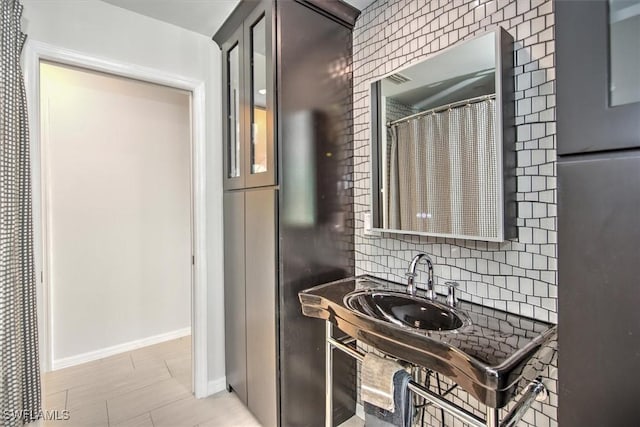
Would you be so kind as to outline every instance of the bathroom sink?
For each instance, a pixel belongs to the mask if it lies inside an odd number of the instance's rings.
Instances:
[[[557,326],[467,301],[460,301],[456,308],[426,298],[419,289],[417,297],[406,293],[407,285],[365,275],[348,278],[310,288],[299,293],[303,313],[307,316],[329,321],[342,332],[361,343],[372,347],[397,359],[432,370],[447,377],[484,404],[492,408],[503,408],[516,393],[521,379],[532,379],[540,375],[555,356],[557,347]]]
[[[423,298],[404,293],[389,291],[356,291],[345,296],[344,302],[346,306],[353,310],[371,318],[404,327],[433,331],[446,331],[461,328],[465,323],[464,315],[445,305]]]

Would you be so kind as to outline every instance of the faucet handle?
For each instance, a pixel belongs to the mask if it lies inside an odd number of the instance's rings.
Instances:
[[[447,292],[446,303],[451,307],[455,307],[458,305],[458,301],[456,297],[456,288],[460,287],[458,282],[448,281],[444,283],[447,287]]]

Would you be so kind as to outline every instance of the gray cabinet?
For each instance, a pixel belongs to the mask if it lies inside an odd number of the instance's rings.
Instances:
[[[613,105],[610,88],[614,85],[611,78],[610,19],[608,0],[580,1],[563,0],[555,2],[556,11],[557,87],[557,118],[559,127],[565,124],[558,146],[558,154],[563,155],[633,148],[640,148],[640,102],[630,103],[623,105]],[[632,72],[636,79],[635,86],[640,86],[640,73],[635,68]],[[625,2],[612,2],[624,6]],[[631,54],[629,60],[635,55]]]
[[[264,427],[277,425],[277,401],[276,318],[276,308],[277,304],[276,293],[276,197],[277,189],[261,189],[245,192],[245,224],[246,338],[247,377],[248,389],[247,405]]]
[[[256,4],[221,45],[223,60],[223,72],[224,190],[225,305],[225,341],[226,375],[228,389],[233,390],[264,427],[278,426],[276,334],[276,268],[277,264],[276,249],[276,172],[273,122],[274,100],[272,61],[273,23],[273,2],[264,1]]]
[[[640,151],[615,156],[605,155],[570,161],[561,161],[558,166],[559,192],[558,196],[559,274],[559,421],[562,426],[623,426],[640,425],[637,401],[640,391],[637,373],[640,369],[640,311],[640,292],[637,269],[640,264]]]
[[[630,4],[625,2],[598,0],[594,1],[555,1],[556,8],[558,163],[558,242],[559,424],[565,427],[608,426],[640,426],[640,414],[637,407],[640,385],[637,374],[640,369],[640,295],[638,276],[640,261],[640,118],[640,103],[627,96],[625,103],[615,101],[614,88],[610,88],[610,62],[609,25],[621,18],[615,9]],[[636,68],[634,75],[640,86],[640,77]]]
[[[272,188],[245,191],[232,191],[224,193],[225,257],[225,339],[226,377],[228,385],[248,407],[264,427],[277,426],[277,413],[276,298],[276,190]]]
[[[233,389],[241,400],[246,404],[247,400],[246,332],[245,299],[246,292],[245,253],[245,197],[243,192],[226,192],[223,197],[224,209],[224,258],[225,280],[225,325],[226,339],[225,343],[226,379],[228,386]]]

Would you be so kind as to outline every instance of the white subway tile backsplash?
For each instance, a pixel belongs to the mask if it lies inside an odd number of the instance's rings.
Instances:
[[[489,275],[496,276],[500,275],[500,266],[498,262],[492,261],[487,261],[487,271]],[[495,283],[498,285],[497,280],[494,280],[494,284]]]
[[[538,228],[536,229],[533,229],[533,243],[539,244],[543,244],[547,242],[548,231]]]
[[[557,299],[555,298],[544,298],[540,301],[542,302],[542,307],[548,310],[549,311],[556,312],[557,310]]]
[[[537,171],[537,173],[532,173],[532,175],[553,176],[555,176],[555,172],[554,165],[553,163],[545,163],[547,164],[540,165]]]
[[[508,276],[513,274],[513,267],[510,265],[504,264],[500,264],[500,269],[499,274],[502,275]]]
[[[533,257],[533,268],[536,270],[546,270],[548,267],[547,257],[542,255],[534,254]]]
[[[532,203],[530,202],[520,202],[518,205],[518,216],[521,218],[531,218],[532,216]]]
[[[539,113],[539,121],[550,121],[555,120],[555,109],[553,108],[549,108]]]
[[[531,29],[531,22],[529,21],[524,21],[524,22],[518,25],[517,28],[517,38],[520,39],[524,39],[530,36],[532,32]]]
[[[551,41],[553,38],[553,28],[547,28],[547,29],[539,33],[539,41],[542,42],[547,41]],[[553,64],[550,65],[553,66]]]
[[[545,30],[546,28],[546,21],[544,16],[540,16],[531,20],[531,33],[534,34],[538,33]]]
[[[523,252],[522,251],[519,255],[519,266],[522,268],[527,269],[531,269],[533,265],[533,257],[531,253]]]
[[[531,151],[527,150],[522,150],[517,153],[517,163],[518,167],[526,167],[530,166],[532,161],[531,159],[532,155]]]
[[[533,97],[531,102],[532,102],[531,108],[534,113],[542,111],[546,109],[547,107],[547,98],[543,96],[536,96],[534,97]]]
[[[461,298],[547,321],[557,322],[557,277],[555,99],[555,58],[553,0],[479,0],[477,8],[475,0],[379,0],[364,10],[357,21],[353,39],[354,135],[354,200],[356,256],[357,274],[368,273],[402,282],[408,263],[417,252],[428,252],[436,261],[436,283],[441,284],[447,280],[459,280]],[[417,62],[442,49],[491,29],[499,24],[514,36],[514,75],[517,136],[517,162],[518,238],[500,244],[384,233],[378,237],[364,236],[362,213],[370,210],[369,82],[408,64]],[[530,426],[556,426],[557,397],[555,393],[557,373],[555,367],[545,375],[551,394],[549,404],[537,404],[525,421]],[[482,412],[481,405],[461,391],[453,393],[461,406]],[[440,425],[439,413],[434,411],[431,425]],[[417,282],[424,283],[425,274],[423,270]],[[447,425],[460,425],[447,418]]]
[[[533,308],[531,305],[527,304],[520,304],[520,311],[521,315],[528,317],[534,317],[534,313]]]
[[[523,16],[525,21],[531,21],[538,16],[537,10],[535,7],[531,7],[529,11],[525,12]]]
[[[532,177],[522,175],[517,177],[517,188],[518,192],[523,193],[527,193],[531,191],[532,191]]]

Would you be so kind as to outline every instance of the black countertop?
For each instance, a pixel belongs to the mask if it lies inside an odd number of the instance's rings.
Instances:
[[[507,404],[515,392],[520,378],[533,379],[550,363],[557,347],[557,326],[462,300],[456,309],[468,317],[471,321],[458,329],[450,331],[429,331],[400,326],[374,319],[351,310],[344,303],[344,297],[355,290],[384,290],[406,293],[406,285],[365,275],[341,280],[317,286],[299,293],[304,315],[330,321],[347,334],[394,357],[438,372],[450,378],[483,403],[491,407],[500,408]]]

